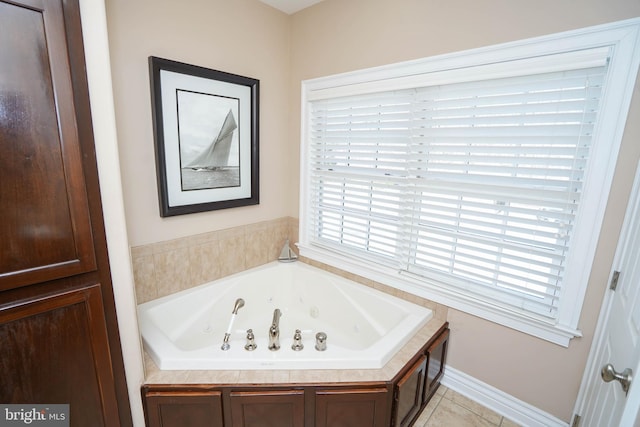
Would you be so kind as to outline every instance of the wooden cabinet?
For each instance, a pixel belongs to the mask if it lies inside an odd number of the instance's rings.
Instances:
[[[115,426],[132,424],[125,378],[107,253],[86,79],[78,0],[0,0],[0,163],[0,373],[0,402],[16,404],[52,403],[70,404],[70,426]]]
[[[399,381],[396,386],[395,397],[395,410],[394,425],[404,427],[409,426],[422,407],[424,395],[425,379],[425,374],[427,367],[427,357],[422,354],[413,365]]]
[[[394,426],[401,427],[411,426],[425,407],[439,386],[444,373],[450,329],[445,328],[428,343],[413,363],[409,363],[407,368],[396,383],[394,413]]]
[[[73,426],[106,426],[109,414],[117,413],[114,384],[112,378],[106,327],[99,285],[94,285],[55,293],[49,296],[22,300],[0,311],[0,340],[2,351],[0,366],[3,379],[0,388],[0,401],[19,403],[73,403],[70,415],[73,419]]]
[[[82,154],[76,126],[74,99],[65,35],[63,1],[23,0],[15,3],[0,2],[0,107],[3,112],[0,133],[2,152],[0,159],[0,199],[2,203],[0,230],[4,242],[0,254],[0,291],[94,270],[96,266],[87,197],[81,159]]]
[[[151,392],[144,396],[147,418],[148,426],[179,427],[196,427],[200,426],[223,427],[222,396],[221,391],[167,391],[163,392]]]
[[[320,389],[315,392],[315,427],[385,427],[389,425],[390,415],[389,408],[388,391],[386,387],[375,387],[373,388],[346,388],[326,390]]]
[[[423,404],[425,405],[433,395],[440,384],[440,382],[444,373],[450,330],[445,328],[428,347],[426,353],[427,359],[427,366],[424,391]]]
[[[413,424],[437,388],[444,372],[449,334],[448,324],[447,323],[428,341],[396,376],[390,381],[330,384],[273,384],[234,386],[230,385],[201,384],[189,386],[183,385],[143,385],[142,392],[148,427],[216,426],[237,427],[271,426],[276,427],[298,426],[313,427],[407,427]],[[191,418],[185,416],[188,411]]]
[[[247,386],[243,387],[196,385],[191,388],[187,386],[143,386],[142,391],[147,427],[219,426],[236,427],[303,427],[308,426],[343,427],[388,427],[390,419],[390,395],[387,384],[365,384],[357,388],[353,383],[342,387],[327,387],[305,386],[294,388],[288,388],[260,386]]]
[[[142,395],[147,427],[198,427],[203,426],[220,427],[224,426],[261,427],[305,427],[305,390],[301,388],[269,388],[257,386],[237,387],[197,384],[192,386],[178,385],[143,386]]]
[[[304,427],[304,390],[278,390],[274,391],[263,390],[259,391],[240,391],[230,392],[231,427],[264,427],[268,426],[279,427]]]

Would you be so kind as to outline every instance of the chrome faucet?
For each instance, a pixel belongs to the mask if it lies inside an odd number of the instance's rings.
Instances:
[[[280,346],[279,339],[279,322],[281,315],[281,311],[275,308],[273,316],[272,324],[269,330],[269,340],[268,349],[272,351],[279,350]]]

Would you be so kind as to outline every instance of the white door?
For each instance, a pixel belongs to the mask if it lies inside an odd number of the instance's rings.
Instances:
[[[640,378],[640,208],[640,172],[637,172],[634,186],[626,213],[625,220],[618,245],[610,278],[619,272],[616,290],[607,289],[594,342],[585,374],[576,412],[581,416],[579,426],[605,427],[610,426],[633,426],[637,417],[640,398],[640,379],[632,380],[636,376]],[[627,368],[633,371],[630,375],[632,379],[628,392],[624,391],[621,382],[613,378],[615,369],[616,374],[621,376]],[[602,368],[611,364],[608,375],[602,375]],[[611,382],[604,382],[603,377],[607,377]]]

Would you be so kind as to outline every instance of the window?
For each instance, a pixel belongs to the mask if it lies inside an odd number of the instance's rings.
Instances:
[[[302,168],[301,250],[304,255],[564,345],[578,333],[577,321],[592,261],[638,65],[637,43],[639,19],[585,30],[303,82],[303,161]]]

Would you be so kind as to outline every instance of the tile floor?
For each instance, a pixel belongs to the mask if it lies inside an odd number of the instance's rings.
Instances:
[[[517,427],[518,425],[493,411],[465,397],[460,394],[441,385],[429,403],[415,423],[413,427],[485,427]]]

